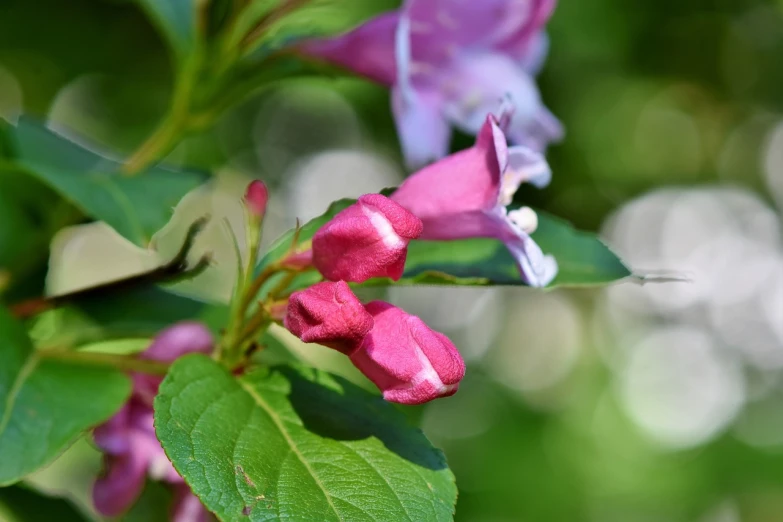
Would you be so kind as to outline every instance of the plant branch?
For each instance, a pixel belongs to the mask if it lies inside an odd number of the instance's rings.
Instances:
[[[114,354],[57,349],[38,350],[37,355],[42,359],[46,359],[62,361],[85,365],[117,368],[125,371],[138,372],[156,375],[164,375],[168,372],[169,365],[161,362],[139,358],[134,356],[130,356]]]
[[[177,76],[176,82],[169,111],[157,128],[126,161],[123,167],[123,172],[128,175],[133,175],[143,171],[151,165],[161,159],[174,148],[181,137],[188,129],[189,117],[195,84],[201,61],[199,53],[195,53],[184,65]]]

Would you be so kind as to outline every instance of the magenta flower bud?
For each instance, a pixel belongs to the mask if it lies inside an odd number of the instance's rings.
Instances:
[[[344,281],[322,282],[304,290],[293,293],[290,298],[284,323],[285,327],[304,342],[321,344],[349,354],[358,347],[373,325],[372,317]]]
[[[208,329],[200,323],[191,321],[183,321],[161,331],[153,340],[149,347],[138,356],[142,358],[167,363],[172,362],[179,357],[189,353],[210,353],[214,344],[212,336]],[[163,377],[141,373],[134,373],[132,377],[135,396],[146,403],[151,407]]]
[[[190,353],[210,353],[214,345],[212,334],[203,324],[192,321],[185,321],[175,324],[159,332],[149,347],[141,354],[142,358],[163,362],[171,362],[183,355]]]
[[[402,278],[409,240],[417,238],[421,234],[423,226],[421,220],[401,205],[380,194],[369,194],[360,197],[357,202],[340,212],[331,220],[318,230],[312,240],[313,263],[325,278],[334,281],[362,282],[374,277],[389,277],[396,281]]]
[[[459,353],[453,344],[444,334],[431,330],[421,319],[385,302],[375,301],[366,305],[366,309],[373,317],[374,325],[360,347],[350,355],[352,363],[379,388],[387,401],[411,405],[424,403],[440,397],[453,395],[465,373],[465,365]]]
[[[247,187],[244,199],[249,212],[254,216],[260,218],[264,216],[269,196],[269,192],[267,187],[261,180],[254,180]]]

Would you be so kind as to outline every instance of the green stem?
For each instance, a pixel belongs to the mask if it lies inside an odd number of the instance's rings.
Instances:
[[[267,313],[259,313],[250,320],[247,324],[241,335],[237,344],[238,350],[240,354],[245,354],[247,347],[260,332],[268,327],[271,323]]]
[[[126,161],[123,170],[126,175],[133,175],[139,173],[161,159],[173,149],[189,127],[189,114],[191,107],[195,81],[199,68],[200,60],[197,53],[185,64],[178,75],[173,95],[170,109],[158,127]]]
[[[128,175],[134,175],[146,169],[152,164],[166,156],[175,147],[176,143],[185,129],[185,124],[184,120],[178,117],[174,113],[170,112],[160,125],[138,149],[128,158],[123,167],[123,171]]]
[[[138,372],[156,375],[165,375],[168,371],[169,365],[161,362],[137,358],[137,357],[114,354],[56,349],[41,350],[36,353],[40,358],[54,360],[69,362],[85,365],[117,368],[125,371]]]

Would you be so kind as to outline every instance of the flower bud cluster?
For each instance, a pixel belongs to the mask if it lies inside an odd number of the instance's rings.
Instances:
[[[455,346],[445,335],[432,330],[420,319],[386,302],[374,301],[363,305],[346,283],[360,283],[374,277],[388,277],[397,281],[402,277],[409,242],[422,234],[422,221],[400,205],[380,194],[369,194],[359,198],[357,202],[339,213],[315,234],[312,245],[312,262],[327,280],[291,295],[283,324],[304,342],[314,342],[336,349],[349,357],[353,364],[378,386],[386,400],[406,404],[419,404],[455,393],[465,372],[465,366]]]

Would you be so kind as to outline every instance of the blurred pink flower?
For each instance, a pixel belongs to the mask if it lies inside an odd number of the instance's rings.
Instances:
[[[551,172],[542,155],[524,147],[507,147],[506,139],[501,127],[507,125],[508,113],[503,113],[500,123],[491,115],[487,117],[474,146],[449,156],[412,174],[390,197],[420,218],[424,226],[420,239],[447,240],[480,237],[496,238],[503,241],[515,259],[524,281],[532,286],[543,287],[550,283],[557,273],[557,265],[553,256],[545,256],[536,243],[529,236],[537,226],[537,214],[527,207],[511,211],[506,208],[511,203],[514,194],[521,183],[528,182],[540,187],[546,185],[551,177]]]
[[[446,336],[429,328],[421,319],[383,301],[375,301],[366,305],[366,310],[373,316],[374,324],[359,348],[350,355],[352,363],[381,390],[385,400],[405,404],[419,404],[456,393],[459,383],[465,374],[465,365],[458,351]]]
[[[137,373],[132,375],[134,385],[131,397],[121,410],[105,423],[94,429],[94,438],[97,446],[104,452],[105,473],[96,480],[93,489],[93,501],[100,514],[109,517],[116,517],[124,513],[135,503],[142,491],[147,477],[171,484],[175,492],[174,504],[171,515],[172,522],[205,522],[212,518],[175,470],[163,450],[154,432],[152,403],[163,377]],[[209,353],[214,345],[210,332],[202,325],[194,322],[183,322],[172,326],[162,331],[139,357],[162,362],[171,362],[183,355],[196,352]]]
[[[356,203],[341,211],[317,231],[312,240],[312,262],[325,278],[333,281],[342,280],[353,282],[362,282],[374,277],[389,277],[397,281],[402,275],[409,241],[418,237],[422,229],[421,221],[409,211],[383,195],[377,194],[367,194],[359,198]]]
[[[355,350],[372,327],[372,318],[344,281],[323,282],[292,294],[290,298],[284,322],[285,327],[304,342],[311,343],[318,343],[348,354]]]
[[[553,12],[557,0],[406,0],[401,10],[378,16],[353,31],[333,39],[310,42],[303,47],[304,51],[350,69],[375,81],[392,87],[392,105],[404,155],[410,166],[417,167],[447,155],[452,125],[472,135],[478,132],[487,114],[496,113],[503,99],[510,99],[516,110],[508,128],[508,137],[515,143],[543,152],[549,142],[562,139],[563,131],[561,124],[543,105],[534,79],[547,55],[548,43],[543,28]]]

